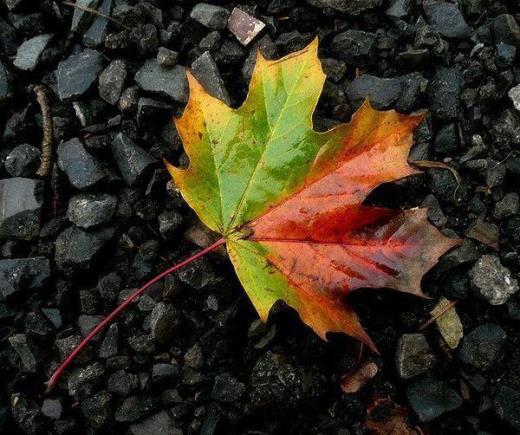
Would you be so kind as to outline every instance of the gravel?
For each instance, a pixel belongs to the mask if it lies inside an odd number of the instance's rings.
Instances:
[[[519,432],[520,295],[518,291],[520,236],[519,179],[520,175],[519,4],[509,0],[348,0],[273,0],[258,2],[177,2],[134,0],[78,0],[76,4],[89,7],[114,20],[54,1],[4,0],[0,7],[0,332],[0,432],[11,434],[123,433],[134,434],[305,433],[362,434],[367,413],[377,397],[388,397],[406,409],[409,424],[425,433],[495,434]],[[305,46],[317,36],[326,82],[312,121],[320,132],[347,121],[367,96],[373,106],[405,113],[424,112],[426,118],[416,131],[409,160],[431,160],[445,163],[457,171],[460,182],[447,169],[435,168],[377,189],[366,203],[395,208],[429,207],[428,217],[441,232],[464,240],[463,244],[446,254],[422,281],[422,290],[433,299],[410,298],[391,291],[360,291],[348,296],[363,325],[377,345],[381,355],[364,354],[363,362],[374,358],[380,372],[357,393],[343,394],[339,381],[356,366],[358,343],[332,333],[324,343],[281,303],[265,324],[260,322],[225,256],[215,253],[158,282],[81,353],[51,395],[44,395],[44,381],[89,329],[145,281],[215,240],[181,198],[162,161],[185,167],[190,163],[171,118],[181,116],[188,98],[187,68],[191,70],[208,92],[236,109],[244,100],[258,50],[268,59],[277,59]],[[37,85],[46,86],[53,125],[52,169],[48,177],[37,177],[42,148],[42,114],[32,89]],[[434,325],[417,332],[440,300],[459,301],[451,312],[464,338],[450,349]]]

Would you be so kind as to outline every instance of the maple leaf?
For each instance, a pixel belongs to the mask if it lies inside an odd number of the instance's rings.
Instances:
[[[47,393],[54,388],[66,369],[97,334],[155,283],[225,244],[239,278],[261,318],[265,321],[272,306],[281,299],[297,311],[303,321],[325,340],[327,332],[342,332],[358,339],[377,352],[375,345],[364,331],[345,298],[352,290],[371,287],[385,287],[421,296],[421,278],[445,252],[461,242],[444,236],[428,222],[425,209],[399,211],[362,205],[365,198],[376,186],[419,172],[407,163],[414,128],[424,119],[422,115],[402,115],[392,111],[376,111],[366,101],[349,122],[323,133],[313,131],[312,119],[325,79],[317,54],[317,38],[307,48],[275,61],[268,61],[258,52],[247,99],[239,109],[233,109],[207,93],[192,75],[188,74],[190,97],[182,117],[175,122],[190,160],[189,169],[180,169],[165,163],[182,195],[204,224],[224,237],[190,257],[164,270],[132,293],[90,331],[53,372],[47,383]]]
[[[343,332],[376,349],[344,297],[356,288],[385,287],[421,296],[420,280],[443,253],[460,242],[444,236],[428,222],[425,209],[399,211],[362,205],[365,198],[377,185],[420,172],[407,163],[414,128],[422,121],[423,115],[402,115],[392,111],[376,111],[366,101],[350,121],[324,133],[313,131],[312,119],[325,79],[317,54],[317,39],[304,49],[275,61],[266,60],[259,51],[246,100],[240,108],[234,109],[208,94],[193,76],[189,75],[190,98],[182,116],[175,123],[190,161],[187,170],[166,165],[183,197],[207,226],[222,235],[239,279],[261,318],[265,321],[274,303],[281,299],[298,312],[302,320],[325,340],[327,332]]]

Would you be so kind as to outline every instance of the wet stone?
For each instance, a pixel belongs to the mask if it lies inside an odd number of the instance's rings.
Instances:
[[[226,9],[222,7],[209,4],[205,3],[199,3],[190,11],[190,17],[194,20],[206,27],[212,29],[216,30],[225,28],[227,23],[230,12]]]
[[[160,214],[158,218],[159,224],[159,230],[161,234],[166,239],[173,239],[178,230],[181,226],[183,222],[183,218],[181,214],[174,210],[169,210],[171,211],[166,211]]]
[[[137,114],[137,120],[139,127],[146,128],[152,128],[167,120],[171,115],[173,109],[171,105],[154,99],[144,97],[139,99]]]
[[[520,432],[520,391],[512,388],[506,385],[500,385],[496,390],[493,400],[495,410],[499,417],[512,429],[517,433]]]
[[[58,65],[57,74],[57,84],[59,99],[64,100],[83,95],[88,90],[96,80],[103,67],[103,59],[100,52],[91,49],[87,49],[79,54],[72,55]]]
[[[433,367],[435,362],[435,357],[431,350],[425,337],[423,334],[418,333],[416,334],[405,334],[401,336],[398,343],[396,353],[396,366],[400,377],[404,379],[409,379],[423,373]]]
[[[28,337],[24,334],[16,334],[8,338],[8,340],[12,348],[15,350],[19,357],[22,365],[23,371],[33,373],[37,371],[38,366],[37,355],[34,354],[32,347],[33,347],[29,342]]]
[[[105,39],[107,31],[108,21],[105,17],[101,16],[95,16],[92,23],[88,29],[84,34],[83,39],[83,43],[86,47],[93,48],[97,47],[102,45]],[[112,8],[112,0],[101,0],[99,7],[97,9],[98,12],[106,16],[110,16]]]
[[[71,31],[75,32],[82,33],[87,30],[94,17],[94,15],[83,9],[87,8],[92,9],[96,9],[100,0],[76,0],[75,4],[79,6],[78,8],[74,8],[74,10],[71,27]]]
[[[99,96],[108,103],[114,105],[119,101],[125,82],[127,75],[127,71],[126,62],[123,60],[113,60],[99,76]]]
[[[148,396],[131,396],[124,400],[122,404],[117,408],[115,415],[115,420],[118,422],[134,422],[156,410],[159,404],[157,400]]]
[[[95,362],[85,367],[82,367],[77,369],[72,372],[68,379],[68,390],[70,395],[76,396],[83,388],[89,384],[96,383],[101,380],[105,372],[105,370],[100,362]]]
[[[408,387],[406,393],[410,404],[421,422],[427,422],[432,420],[447,412],[454,410],[460,407],[463,402],[461,398],[454,389],[449,386],[444,380],[438,379],[431,376],[426,376],[413,381]]]
[[[167,434],[170,435],[182,435],[183,431],[174,427],[174,423],[166,411],[162,411],[130,426],[131,435]]]
[[[308,0],[308,3],[315,7],[324,8],[329,8],[334,9],[349,15],[357,15],[366,10],[370,9],[375,8],[381,5],[382,0],[351,0],[347,1],[339,0]]]
[[[381,78],[367,74],[363,74],[352,81],[350,85],[347,89],[347,96],[354,107],[359,107],[367,97],[374,108],[379,109],[383,109],[387,108],[398,99],[401,92],[401,80],[397,78]]]
[[[221,402],[235,402],[241,398],[245,391],[245,385],[237,380],[237,379],[228,373],[224,373],[215,377],[215,379],[211,395],[213,399],[217,400]]]
[[[0,239],[6,238],[26,240],[31,240],[38,236],[41,223],[41,211],[43,204],[43,181],[24,178],[10,178],[8,179],[0,180]]]
[[[113,356],[117,355],[118,351],[119,337],[119,329],[117,324],[111,324],[103,340],[99,350],[99,354],[100,358],[109,358]]]
[[[388,8],[384,11],[386,15],[392,18],[403,18],[409,15],[411,10],[411,6],[412,4],[411,0],[392,0],[389,4]]]
[[[45,416],[54,420],[60,418],[63,411],[62,405],[59,399],[44,399],[42,406],[42,414]]]
[[[28,71],[32,71],[37,67],[43,52],[47,46],[53,35],[49,34],[42,34],[44,35],[39,35],[24,42],[18,49],[16,57],[12,64],[20,70]]]
[[[465,39],[471,37],[471,30],[456,4],[434,0],[428,0],[424,2],[423,7],[428,23],[438,32],[442,35],[449,38]]]
[[[0,299],[5,298],[21,290],[38,290],[43,286],[50,276],[50,263],[48,259],[44,257],[35,257],[31,258],[5,259],[0,260],[0,295],[2,296]]]
[[[131,186],[143,178],[154,163],[154,161],[147,151],[140,147],[131,139],[123,133],[119,133],[114,139],[112,143],[112,153],[122,175],[127,184]]]
[[[57,150],[58,164],[60,168],[67,176],[71,184],[76,188],[81,190],[91,188],[104,179],[106,174],[98,160],[86,150],[81,141],[77,137],[70,140],[59,145]]]
[[[107,384],[109,392],[121,397],[126,397],[133,391],[137,389],[139,385],[139,381],[137,376],[133,374],[129,373],[124,370],[118,370],[111,375],[109,379]]]
[[[179,53],[175,51],[168,49],[164,47],[160,47],[157,54],[157,62],[161,65],[167,67],[171,67],[176,65],[178,60]]]
[[[377,46],[377,38],[376,34],[357,30],[348,30],[335,36],[332,41],[331,45],[332,51],[344,61],[350,64],[364,64],[372,62],[376,52]]]
[[[112,417],[111,403],[112,399],[111,394],[106,391],[102,391],[86,399],[81,402],[81,411],[92,427],[96,428],[100,428],[109,423]]]
[[[67,273],[71,273],[78,269],[86,270],[89,269],[94,261],[111,238],[113,234],[113,229],[102,229],[95,231],[86,231],[73,226],[68,228],[61,233],[56,240],[55,257],[58,268]]]
[[[492,255],[483,255],[475,264],[469,273],[472,288],[478,297],[489,302],[492,305],[501,305],[507,302],[510,297],[519,290],[518,281],[512,276],[510,271],[500,263],[499,257]]]
[[[16,395],[11,407],[12,416],[16,424],[25,434],[32,435],[37,435],[42,433],[43,429],[43,423],[40,409],[36,402],[25,396]]]
[[[496,17],[493,22],[492,26],[496,42],[501,42],[513,45],[513,46],[520,47],[520,26],[512,15],[508,14],[503,14]]]
[[[453,119],[457,117],[460,101],[460,97],[463,81],[460,73],[454,68],[448,68],[440,67],[435,73],[429,84],[428,89],[432,111],[435,116],[441,119]]]
[[[230,98],[225,86],[224,82],[220,75],[218,68],[210,53],[206,51],[192,63],[192,70],[193,74],[209,93],[211,95],[223,101],[228,105],[230,105]]]
[[[179,375],[179,370],[178,366],[172,364],[162,363],[154,364],[152,368],[152,381],[162,384],[175,378]]]
[[[160,301],[154,308],[151,314],[150,323],[152,338],[159,343],[167,343],[174,337],[174,332],[180,324],[180,313],[171,305]]]
[[[186,102],[188,98],[188,87],[186,75],[184,67],[177,65],[171,68],[159,64],[156,59],[149,59],[138,71],[135,76],[135,81],[142,90],[155,93],[172,99],[179,102]]]
[[[117,200],[115,196],[108,194],[80,194],[71,198],[68,205],[67,214],[68,219],[78,227],[87,229],[93,227],[104,224],[110,221],[116,208]]]
[[[508,95],[512,102],[516,110],[520,111],[520,84],[508,90]]]
[[[227,27],[230,32],[233,33],[242,45],[247,46],[262,32],[265,27],[265,23],[250,15],[238,8],[234,8],[227,23]]]
[[[474,329],[464,336],[462,344],[459,353],[459,357],[464,363],[473,368],[485,371],[491,369],[503,354],[507,336],[505,332],[499,325],[488,323]]]
[[[15,147],[6,158],[4,165],[8,174],[14,177],[25,177],[33,175],[39,167],[41,154],[40,149],[37,148],[28,144],[22,144]]]
[[[501,219],[508,218],[512,216],[520,213],[520,196],[517,192],[512,192],[505,195],[501,200],[496,203],[495,208],[493,215],[494,219]]]
[[[0,62],[0,105],[9,99],[12,95],[11,77],[10,74],[1,61]]]

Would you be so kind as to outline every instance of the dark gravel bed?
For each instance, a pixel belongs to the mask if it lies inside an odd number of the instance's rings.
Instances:
[[[388,397],[409,411],[410,424],[429,434],[520,434],[520,256],[520,5],[517,0],[311,0],[212,1],[212,5],[188,0],[76,0],[77,9],[57,0],[0,0],[0,432],[8,434],[314,434],[363,435],[368,411],[375,398]],[[424,174],[377,188],[368,201],[397,208],[430,206],[430,221],[448,235],[464,238],[464,244],[445,256],[422,282],[431,301],[383,290],[355,292],[350,299],[382,355],[365,352],[364,359],[376,363],[380,371],[358,393],[346,394],[340,390],[341,377],[355,367],[360,344],[336,334],[325,343],[300,322],[297,315],[282,304],[276,306],[267,325],[260,322],[223,252],[215,252],[159,283],[104,331],[78,358],[54,391],[45,396],[45,382],[59,363],[89,330],[138,285],[214,240],[179,196],[161,161],[184,165],[188,162],[170,116],[180,115],[188,98],[187,67],[212,94],[237,108],[245,96],[257,49],[272,59],[302,48],[317,35],[320,41],[319,55],[328,76],[314,120],[317,130],[347,121],[367,96],[375,107],[409,113],[424,108],[429,115],[416,132],[411,160],[436,160],[457,170],[461,183],[445,168],[428,168]],[[460,343],[448,347],[435,324],[418,331],[442,296],[453,301],[465,334]],[[44,121],[34,87],[46,87],[54,138],[51,172],[38,177]],[[84,10],[95,9],[112,20]]]

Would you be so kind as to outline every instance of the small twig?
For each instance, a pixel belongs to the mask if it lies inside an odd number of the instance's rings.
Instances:
[[[125,29],[126,30],[131,30],[131,29],[118,20],[113,18],[94,9],[77,4],[69,2],[70,1],[62,1],[62,4],[90,13],[106,19],[112,22]]]
[[[440,169],[445,169],[450,171],[457,182],[459,186],[461,183],[461,178],[458,172],[452,167],[442,162],[426,160],[417,160],[409,162],[413,165],[423,169],[433,168]]]
[[[442,162],[426,160],[418,160],[414,161],[409,162],[415,166],[422,169],[434,168],[439,169],[445,169],[450,171],[457,183],[457,186],[453,194],[453,198],[455,199],[457,192],[460,187],[461,183],[461,178],[458,172],[452,167]]]
[[[52,116],[45,87],[41,85],[34,86],[34,91],[42,114],[43,126],[42,151],[41,162],[36,174],[41,177],[47,177],[49,174],[52,166],[53,144],[53,123]]]
[[[443,315],[457,304],[458,300],[453,300],[440,311],[433,316],[427,321],[419,327],[418,331],[422,331]]]

